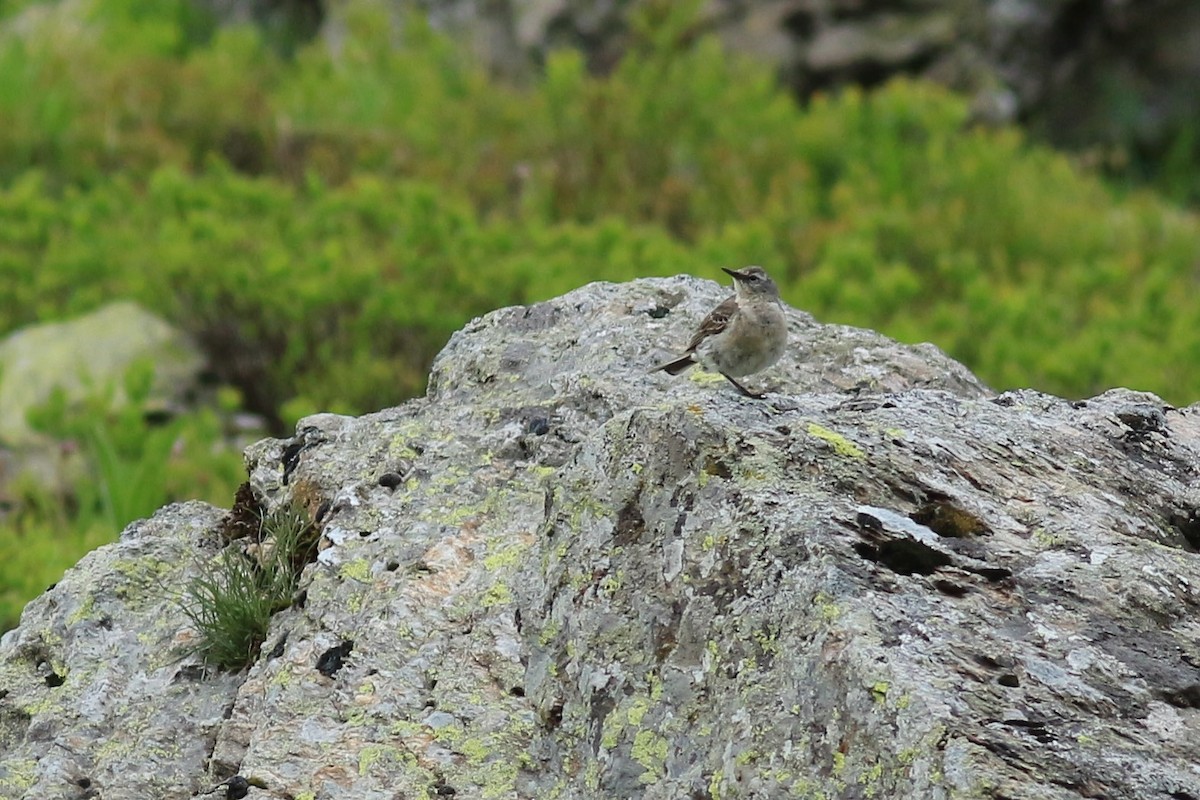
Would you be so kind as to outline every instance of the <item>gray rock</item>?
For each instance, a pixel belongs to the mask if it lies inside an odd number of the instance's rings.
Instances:
[[[20,627],[0,641],[0,797],[75,797],[84,778],[103,797],[198,797],[235,773],[260,783],[247,797],[683,798],[886,797],[1154,798],[1200,796],[1200,650],[1196,617],[1200,599],[1200,406],[1173,410],[1151,395],[1117,389],[1080,404],[1026,390],[996,395],[930,345],[912,347],[792,312],[792,353],[751,383],[776,390],[759,402],[742,398],[719,377],[648,374],[728,290],[692,277],[590,285],[553,301],[493,312],[456,333],[435,364],[427,397],[359,419],[325,414],[303,419],[291,440],[264,440],[246,451],[252,485],[270,506],[294,499],[320,509],[325,546],[304,574],[305,601],[276,615],[264,653],[243,675],[207,675],[178,651],[191,634],[173,596],[216,548],[218,511],[198,504],[171,507],[90,556],[26,610]]]
[[[0,444],[20,447],[39,440],[26,421],[27,411],[46,402],[55,390],[62,390],[68,403],[77,402],[97,392],[111,388],[117,401],[123,397],[123,381],[127,370],[138,361],[149,361],[156,367],[152,401],[163,405],[177,400],[194,385],[205,360],[188,337],[157,316],[128,301],[118,301],[69,321],[32,325],[10,333],[0,343]]]
[[[29,411],[46,403],[55,391],[62,391],[67,404],[77,404],[89,397],[111,392],[114,405],[126,402],[124,387],[126,372],[138,361],[153,363],[156,372],[147,406],[158,410],[175,408],[196,385],[205,359],[188,337],[157,316],[130,302],[121,300],[69,321],[34,325],[17,330],[0,341],[0,497],[5,496],[5,485],[27,478],[54,494],[66,494],[74,473],[82,469],[54,438],[32,429],[26,420]]]

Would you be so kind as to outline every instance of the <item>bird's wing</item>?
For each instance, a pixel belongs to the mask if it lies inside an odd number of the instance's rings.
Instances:
[[[687,352],[693,352],[704,339],[724,331],[730,319],[737,310],[736,294],[728,298],[717,306],[705,317],[687,348]]]

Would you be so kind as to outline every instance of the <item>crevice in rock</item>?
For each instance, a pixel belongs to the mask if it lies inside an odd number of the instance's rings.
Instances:
[[[991,534],[990,528],[977,516],[954,504],[947,496],[928,500],[909,515],[910,519],[931,529],[940,536],[948,538],[965,538]]]
[[[949,555],[917,541],[909,539],[890,539],[875,545],[863,542],[854,545],[855,551],[865,559],[879,563],[894,572],[904,575],[920,574],[928,576],[939,568],[951,565],[952,561]]]
[[[971,572],[980,576],[993,584],[1012,577],[1012,570],[1004,567],[974,567],[968,566],[964,568]]]
[[[317,660],[316,669],[324,675],[331,678],[343,667],[354,646],[353,640],[344,640],[342,643],[325,651]]]
[[[1169,512],[1167,518],[1168,526],[1181,537],[1185,544],[1184,548],[1192,552],[1200,552],[1200,510],[1193,508],[1178,508]]]
[[[641,511],[637,506],[634,500],[630,499],[620,510],[617,517],[613,541],[616,546],[626,547],[640,540],[645,532],[645,522]]]
[[[1178,708],[1200,709],[1200,683],[1196,683],[1174,690],[1163,690],[1157,693],[1162,700]]]
[[[233,503],[230,510],[222,520],[219,526],[219,532],[223,540],[227,542],[242,538],[255,537],[259,534],[266,510],[254,492],[249,481],[242,483],[236,491]]]

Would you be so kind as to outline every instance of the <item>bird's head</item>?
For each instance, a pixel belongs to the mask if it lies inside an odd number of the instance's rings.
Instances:
[[[757,296],[779,298],[779,291],[777,285],[761,266],[749,266],[739,270],[734,270],[722,267],[722,270],[734,278],[734,284],[738,295],[744,297]]]

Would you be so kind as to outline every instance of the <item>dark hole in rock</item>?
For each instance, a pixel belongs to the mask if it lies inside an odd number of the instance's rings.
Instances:
[[[939,535],[948,538],[965,538],[991,533],[980,518],[944,500],[934,500],[924,504],[910,515],[910,519],[929,528]]]
[[[548,419],[544,417],[539,416],[531,418],[527,423],[526,428],[527,433],[537,436],[543,436],[550,432],[550,424]]]
[[[398,561],[393,560],[388,562],[385,567],[386,571],[390,572],[394,572],[398,570],[400,565]]]
[[[1115,413],[1117,418],[1135,434],[1146,434],[1166,430],[1166,417],[1161,409],[1146,405],[1138,405]]]
[[[316,524],[320,524],[328,514],[332,507],[332,503],[329,499],[325,499],[320,504],[313,518],[313,522]]]
[[[283,655],[288,637],[286,633],[281,636],[268,655],[268,660],[272,660],[280,657]]]
[[[284,468],[281,481],[286,486],[292,473],[297,468],[300,454],[305,448],[305,444],[301,441],[294,441],[286,447],[281,455],[281,462]]]
[[[90,788],[92,783],[90,779],[86,777],[81,777],[75,781],[76,785],[81,788],[86,789]]]
[[[981,576],[990,582],[994,583],[1011,577],[1013,572],[1009,569],[1001,567],[984,567],[980,568],[970,568],[970,571]]]
[[[1193,508],[1173,510],[1168,517],[1168,524],[1181,535],[1191,552],[1200,552],[1200,510]]]
[[[206,669],[203,665],[193,664],[184,666],[176,673],[171,682],[176,683],[182,681],[198,681],[204,679],[207,673]]]
[[[561,724],[563,718],[564,706],[563,702],[557,702],[550,708],[545,717],[545,724],[548,729],[557,729]]]
[[[226,796],[227,800],[242,800],[249,794],[250,783],[247,779],[239,775],[228,779],[226,786]]]
[[[1036,739],[1040,742],[1045,743],[1052,742],[1055,738],[1054,734],[1047,730],[1044,722],[1033,720],[1016,718],[1018,719],[1004,719],[1003,723],[1010,726],[1025,729]]]
[[[644,519],[640,510],[631,500],[624,505],[618,514],[613,541],[616,546],[627,546],[640,539],[645,530]]]
[[[454,796],[458,793],[454,787],[439,781],[433,785],[433,789],[436,795],[440,797],[450,796]]]
[[[377,484],[385,488],[393,490],[403,482],[403,477],[399,474],[395,472],[387,472],[379,477]]]
[[[648,316],[654,319],[662,319],[670,313],[670,308],[656,304],[653,308],[646,312]]]
[[[236,491],[231,510],[222,518],[218,531],[226,542],[245,537],[257,537],[260,532],[265,510],[248,482],[243,482]]]
[[[1167,690],[1159,693],[1161,698],[1166,702],[1180,708],[1185,708],[1200,709],[1200,684],[1192,684],[1177,690]]]
[[[949,555],[934,549],[922,543],[909,539],[898,539],[882,542],[877,549],[877,561],[898,574],[907,575],[917,574],[930,575],[937,569],[950,564],[951,560]]]
[[[519,686],[511,687],[509,691],[510,695],[517,697],[525,697],[526,693],[523,687]]]
[[[317,660],[316,669],[327,677],[331,677],[343,667],[346,659],[353,650],[354,640],[345,640],[339,645],[325,651]]]
[[[1007,673],[998,677],[997,681],[1000,685],[1011,688],[1016,688],[1020,685],[1018,677],[1015,674]]]
[[[863,542],[853,544],[853,548],[859,556],[866,560],[874,562],[878,562],[879,558],[878,548],[870,544]]]
[[[997,669],[1011,667],[1013,663],[1012,659],[1007,657],[1002,656],[999,658],[986,654],[977,654],[973,656],[973,660],[978,664],[989,669]]]
[[[55,672],[52,671],[45,676],[44,680],[47,687],[55,688],[62,686],[65,682],[65,677]]]
[[[934,586],[945,595],[956,598],[965,596],[969,591],[968,587],[962,585],[948,580],[939,579],[934,581]]]
[[[732,477],[732,473],[729,467],[723,462],[711,456],[707,457],[703,468],[705,473],[710,476],[717,477],[727,480]]]

